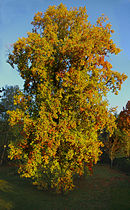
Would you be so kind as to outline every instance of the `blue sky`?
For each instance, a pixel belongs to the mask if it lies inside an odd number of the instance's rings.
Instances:
[[[130,98],[130,0],[62,0],[64,1],[56,0],[58,1],[52,0],[53,1],[47,0],[0,0],[0,26],[1,30],[0,35],[0,87],[7,85],[19,85],[21,89],[23,85],[23,81],[16,70],[12,69],[10,65],[6,63],[8,50],[13,43],[20,37],[26,36],[26,33],[32,29],[31,22],[35,14],[39,11],[45,12],[49,5],[57,5],[61,3],[65,4],[68,8],[73,7],[86,6],[88,15],[88,19],[92,24],[96,23],[97,18],[103,13],[109,18],[109,22],[112,24],[112,28],[115,32],[112,37],[112,38],[119,48],[120,47],[123,51],[116,56],[111,56],[111,62],[113,66],[113,70],[118,71],[127,75],[128,79],[123,83],[122,88],[120,92],[117,96],[113,94],[109,94],[108,97],[110,107],[118,106],[117,112],[120,112]]]

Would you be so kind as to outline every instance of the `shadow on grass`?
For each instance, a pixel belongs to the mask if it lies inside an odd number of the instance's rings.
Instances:
[[[11,186],[10,183],[4,180],[0,180],[0,191],[7,192],[12,192],[13,190],[12,184]]]
[[[11,184],[9,182],[2,179],[1,181],[0,179],[0,209],[3,209],[1,210],[5,209],[9,210],[13,208],[13,204],[11,200],[10,202],[7,198],[6,200],[4,199],[6,196],[5,197],[5,193],[9,193],[13,192],[13,188]],[[1,193],[2,191],[3,193]],[[2,198],[1,195],[2,194]]]
[[[115,170],[113,170],[106,166],[98,165],[94,167],[94,173],[92,176],[77,178],[73,181],[76,186],[74,190],[66,195],[58,195],[53,192],[49,191],[39,191],[36,187],[32,185],[30,181],[25,179],[20,179],[18,175],[10,168],[6,168],[0,169],[0,210],[8,209],[29,210],[61,210],[59,209],[66,210],[76,210],[80,209],[84,210],[88,209],[89,210],[95,210],[93,209],[100,210],[113,210],[111,209],[125,210],[130,209],[129,197],[130,189],[130,181],[128,176]]]
[[[12,202],[9,202],[4,200],[0,198],[0,209],[2,210],[6,209],[9,210],[13,209],[13,205]]]

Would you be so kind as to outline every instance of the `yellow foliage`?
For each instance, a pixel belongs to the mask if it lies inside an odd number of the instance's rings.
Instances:
[[[116,47],[111,38],[112,29],[110,24],[105,24],[107,17],[101,16],[93,27],[88,21],[88,16],[85,7],[67,9],[65,5],[61,4],[58,6],[50,6],[45,13],[39,12],[35,15],[32,23],[33,27],[33,31],[28,34],[27,38],[20,38],[13,46],[12,53],[9,54],[8,62],[13,66],[15,63],[24,81],[24,91],[19,93],[15,98],[15,103],[20,107],[14,111],[9,111],[11,127],[17,125],[20,130],[20,141],[9,145],[10,149],[9,157],[17,159],[22,162],[18,172],[25,177],[31,177],[36,185],[42,188],[50,186],[57,189],[57,192],[72,190],[74,188],[73,181],[73,175],[77,173],[81,176],[84,172],[84,164],[87,164],[91,170],[92,165],[97,162],[101,153],[102,144],[98,138],[98,134],[106,127],[111,134],[115,125],[115,119],[112,113],[108,108],[108,104],[105,98],[109,91],[116,93],[120,90],[122,82],[126,79],[126,76],[112,70],[112,66],[107,60],[107,53],[116,54],[120,52],[120,49]]]

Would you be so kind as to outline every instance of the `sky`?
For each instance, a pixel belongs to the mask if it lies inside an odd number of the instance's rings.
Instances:
[[[122,52],[115,56],[113,54],[111,57],[111,62],[114,71],[117,71],[121,73],[125,73],[129,78],[122,84],[122,88],[118,95],[116,95],[109,93],[108,95],[109,107],[113,107],[118,106],[117,113],[119,113],[126,104],[129,99],[130,101],[130,0],[62,0],[64,1],[56,0],[0,0],[0,62],[0,88],[6,85],[18,85],[22,90],[23,86],[23,81],[18,72],[10,66],[7,62],[8,52],[11,48],[11,44],[17,41],[19,37],[27,37],[27,32],[31,32],[32,28],[31,22],[35,14],[39,11],[45,12],[49,5],[58,5],[62,3],[66,5],[68,9],[71,7],[75,7],[86,6],[88,16],[88,20],[93,24],[95,24],[98,17],[103,13],[109,18],[109,22],[112,24],[112,28],[115,32],[112,36],[113,41],[115,42],[118,47],[122,49]]]

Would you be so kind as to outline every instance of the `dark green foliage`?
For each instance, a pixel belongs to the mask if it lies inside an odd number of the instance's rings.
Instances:
[[[8,116],[6,112],[9,110],[13,110],[17,107],[15,106],[14,105],[14,97],[17,92],[18,94],[19,89],[18,85],[14,86],[8,86],[6,85],[3,89],[2,87],[0,98],[0,119],[4,121],[7,121],[8,117]]]
[[[10,141],[15,139],[12,128],[9,125],[8,120],[8,116],[7,111],[9,110],[13,110],[17,107],[15,106],[14,105],[14,95],[19,91],[19,87],[17,86],[5,86],[5,87],[0,89],[0,165],[7,163],[8,159],[8,155],[7,152],[8,148],[8,144]]]

